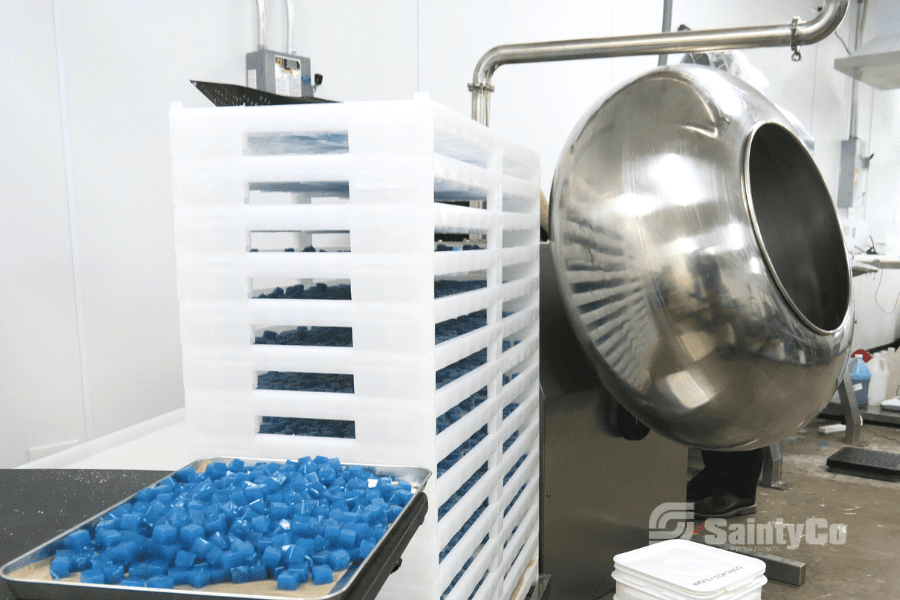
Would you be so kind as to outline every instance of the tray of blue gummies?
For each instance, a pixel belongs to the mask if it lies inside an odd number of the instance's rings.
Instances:
[[[432,472],[423,468],[341,463],[338,459],[319,456],[285,461],[264,461],[256,459],[220,458],[198,460],[3,566],[0,574],[14,595],[21,599],[142,598],[305,598],[373,600],[392,571],[398,567],[403,552],[429,509],[423,489]]]

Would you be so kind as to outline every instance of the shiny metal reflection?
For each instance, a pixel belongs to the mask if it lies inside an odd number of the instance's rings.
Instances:
[[[781,112],[757,91],[724,72],[690,64],[657,69],[627,84],[591,108],[572,132],[560,159],[551,193],[551,248],[567,315],[605,385],[633,414],[659,433],[684,444],[709,449],[752,449],[789,437],[813,418],[831,397],[848,354],[853,325],[849,265],[835,208],[817,167]]]

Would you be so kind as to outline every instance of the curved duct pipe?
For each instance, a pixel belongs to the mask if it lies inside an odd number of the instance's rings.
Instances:
[[[826,0],[825,6],[816,17],[805,23],[797,18],[785,25],[737,28],[699,31],[684,31],[604,38],[515,44],[498,46],[488,51],[478,62],[469,88],[472,93],[472,118],[485,125],[489,125],[489,106],[490,94],[494,89],[491,83],[492,75],[501,65],[629,56],[765,47],[789,46],[795,51],[794,59],[799,60],[798,46],[817,42],[828,36],[838,27],[847,11],[849,0]]]
[[[258,31],[258,47],[261,51],[267,49],[266,19],[265,12],[265,0],[256,0]]]

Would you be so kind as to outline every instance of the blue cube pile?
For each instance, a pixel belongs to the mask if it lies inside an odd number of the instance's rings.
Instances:
[[[111,584],[135,587],[168,588],[186,584],[198,589],[213,583],[241,583],[274,578],[280,590],[293,590],[303,583],[325,584],[333,582],[333,574],[365,559],[413,496],[411,484],[373,475],[359,466],[343,466],[337,458],[318,457],[280,463],[258,463],[249,467],[236,458],[229,463],[211,462],[202,474],[188,467],[135,495],[133,499],[108,512],[90,528],[80,529],[65,537],[50,566],[51,577],[58,580],[79,572],[82,583]]]

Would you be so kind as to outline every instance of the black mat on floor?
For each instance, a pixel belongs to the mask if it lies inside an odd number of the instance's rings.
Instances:
[[[900,482],[900,454],[849,447],[844,447],[827,459],[827,465],[831,472],[893,482]]]

